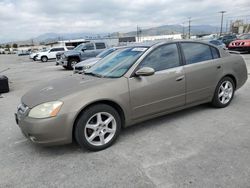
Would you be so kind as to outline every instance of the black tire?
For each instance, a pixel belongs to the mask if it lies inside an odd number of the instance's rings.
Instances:
[[[69,60],[67,65],[67,69],[72,70],[73,70],[73,66],[71,65],[76,64],[80,61],[76,58],[72,58],[70,59]]]
[[[46,56],[42,56],[41,59],[42,62],[47,62],[48,61],[48,57]]]
[[[34,56],[33,61],[36,61],[36,58]]]
[[[92,151],[99,151],[111,146],[119,136],[121,129],[121,119],[119,113],[112,107],[108,105],[104,104],[98,104],[88,108],[83,112],[78,120],[77,119],[76,126],[74,131],[74,135],[75,139],[79,145],[83,148],[85,148]],[[114,132],[113,137],[106,143],[102,145],[96,145],[92,144],[87,140],[86,136],[87,132],[84,130],[88,130],[86,127],[87,124],[90,119],[98,113],[108,113],[112,115],[116,123],[116,129]],[[113,133],[109,133],[107,132],[103,134],[107,136],[106,138]],[[100,136],[96,135],[93,140],[97,139],[96,138],[101,140]],[[89,134],[92,135],[94,131],[93,132]],[[98,132],[100,131],[95,131]]]
[[[231,102],[234,96],[235,90],[235,84],[233,80],[231,80],[233,79],[229,77],[225,77],[221,79],[217,85],[213,98],[212,103],[211,102],[212,106],[213,106],[217,108],[223,108],[228,106]],[[229,101],[228,99],[228,102],[224,103],[221,102],[219,95],[220,91],[220,87],[221,87],[223,83],[225,83],[226,82],[230,82],[232,85],[232,95]]]

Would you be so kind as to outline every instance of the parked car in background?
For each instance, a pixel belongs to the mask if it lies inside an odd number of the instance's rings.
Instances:
[[[123,47],[112,47],[114,48],[110,48],[105,50],[96,56],[97,57],[87,59],[87,60],[82,61],[78,63],[74,66],[74,71],[72,72],[77,73],[83,73],[81,72],[85,71],[90,68],[94,65],[100,60],[110,54],[118,49],[125,48]]]
[[[226,49],[226,45],[222,42],[220,40],[212,39],[210,40],[203,40],[201,41],[207,42],[214,45],[223,49]]]
[[[34,57],[36,61],[37,60],[41,60],[43,62],[47,62],[47,61],[52,59],[56,59],[56,54],[59,52],[63,52],[68,51],[68,48],[65,46],[61,46],[63,47],[54,47],[49,50],[42,52],[37,53]]]
[[[99,61],[98,63],[86,71],[84,76],[78,74],[61,79],[52,81],[35,88],[25,94],[21,99],[21,104],[17,107],[16,121],[25,136],[35,143],[45,145],[56,145],[69,143],[75,140],[81,147],[96,151],[104,149],[112,145],[119,135],[122,127],[126,127],[136,123],[160,116],[183,109],[204,103],[211,103],[214,107],[223,108],[228,106],[233,99],[235,91],[244,85],[248,77],[246,65],[244,59],[239,55],[233,55],[222,49],[206,43],[189,41],[171,41],[167,42],[162,42],[151,45],[142,44],[139,46],[135,46],[117,50]]]
[[[239,35],[238,39],[233,41],[229,44],[228,49],[234,51],[249,52],[250,54],[250,34],[244,34],[240,36]]]
[[[107,47],[106,43],[102,42],[90,42],[86,43],[82,43],[72,50],[64,53],[59,57],[58,58],[60,59],[57,59],[56,65],[61,65],[66,69],[72,70],[75,65],[76,64],[81,61],[83,61],[90,58],[95,57],[100,53],[106,49],[107,49]]]
[[[228,47],[230,43],[231,42],[237,39],[237,36],[234,34],[227,34],[229,35],[225,35],[218,38],[217,40],[219,40],[227,46],[225,47]]]
[[[31,51],[18,51],[17,54],[19,56],[26,56],[31,54]]]
[[[38,53],[43,52],[45,52],[49,50],[47,49],[43,49],[43,50],[32,52],[29,56],[29,58],[35,61],[36,61],[36,58],[34,57],[36,57]]]

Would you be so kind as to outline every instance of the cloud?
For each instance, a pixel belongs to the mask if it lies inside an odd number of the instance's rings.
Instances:
[[[221,10],[226,10],[225,20],[234,19],[238,16],[247,15],[250,7],[250,0],[230,0],[226,1],[210,0],[191,0],[187,1],[181,0],[138,0],[134,1],[128,0],[67,0],[63,1],[59,0],[10,0],[0,0],[0,25],[1,31],[0,42],[17,39],[18,40],[31,38],[47,32],[65,33],[68,32],[90,32],[97,33],[134,30],[137,25],[145,28],[168,24],[181,24],[187,20],[187,17],[192,17],[193,21],[192,24],[204,24],[219,25],[220,21],[220,14],[217,13]],[[250,16],[243,19],[249,19]]]

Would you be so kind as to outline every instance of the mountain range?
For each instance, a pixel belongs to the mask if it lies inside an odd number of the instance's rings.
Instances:
[[[102,33],[96,34],[83,32],[81,33],[46,33],[34,38],[22,41],[18,41],[12,42],[10,43],[17,43],[18,45],[27,44],[32,44],[47,43],[52,41],[76,39],[85,38],[85,39],[98,38],[108,37],[129,36],[136,36],[137,31],[129,31],[131,32],[127,32],[123,33],[121,32],[107,33]],[[164,25],[162,26],[149,28],[147,29],[140,28],[142,37],[143,36],[156,35],[162,35],[178,33],[188,33],[188,26],[184,27],[181,25]],[[216,33],[220,30],[218,26],[206,25],[192,25],[191,28],[191,34],[195,35],[200,34],[207,34]]]

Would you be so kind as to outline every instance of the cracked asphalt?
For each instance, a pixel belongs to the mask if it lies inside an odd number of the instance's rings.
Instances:
[[[188,109],[152,120],[124,129],[116,143],[108,149],[98,152],[91,152],[81,149],[75,144],[52,147],[43,147],[35,145],[24,138],[14,120],[14,113],[22,95],[35,85],[53,79],[71,75],[73,71],[66,71],[59,67],[55,66],[55,62],[51,61],[46,63],[34,62],[25,57],[19,57],[15,55],[0,55],[0,70],[11,68],[3,74],[9,77],[10,85],[10,92],[2,95],[0,99],[0,187],[38,187],[110,187],[143,188],[160,187],[164,188],[173,187],[220,187],[231,188],[240,187],[245,188],[250,186],[250,80],[243,87],[237,91],[231,105],[223,109],[215,109],[206,104]],[[250,65],[250,55],[244,55],[249,71]]]

